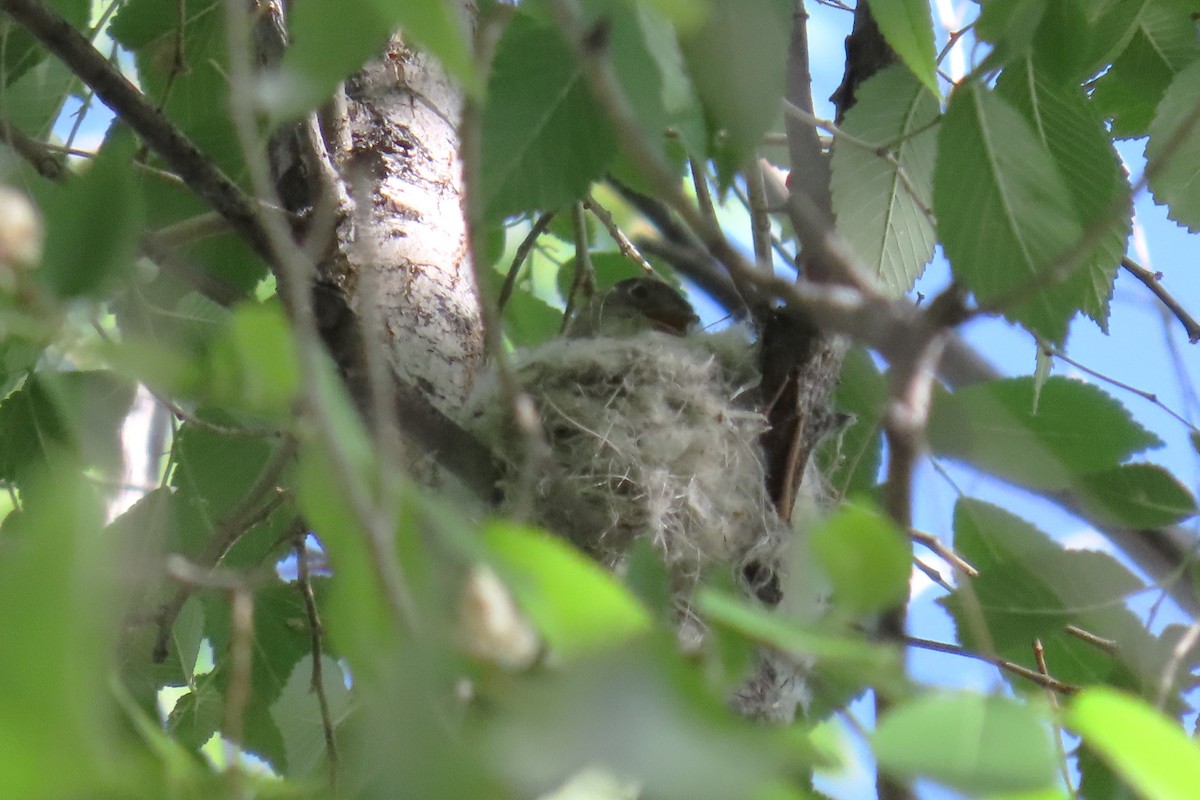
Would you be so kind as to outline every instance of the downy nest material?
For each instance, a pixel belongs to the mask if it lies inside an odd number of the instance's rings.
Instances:
[[[515,362],[518,379],[535,404],[551,451],[549,457],[529,467],[517,460],[504,477],[505,497],[513,502],[532,486],[532,520],[564,536],[611,568],[618,568],[635,539],[646,536],[662,555],[682,605],[700,577],[719,564],[729,569],[755,593],[772,576],[787,529],[775,514],[765,490],[763,457],[757,440],[767,424],[750,403],[758,382],[751,342],[743,329],[678,337],[650,330],[630,336],[558,339],[522,353]],[[480,424],[493,436],[504,427],[504,411],[491,390]]]

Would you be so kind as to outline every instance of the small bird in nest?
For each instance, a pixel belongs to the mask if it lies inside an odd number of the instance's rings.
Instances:
[[[605,336],[616,337],[633,335],[650,330],[681,336],[688,334],[698,325],[699,319],[689,302],[666,282],[651,277],[636,277],[620,281],[607,291],[594,295],[588,303],[576,313],[566,330],[567,336],[575,338]]]

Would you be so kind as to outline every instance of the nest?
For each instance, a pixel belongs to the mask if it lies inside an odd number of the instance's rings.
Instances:
[[[777,603],[779,573],[790,528],[779,520],[765,490],[765,466],[759,440],[768,423],[754,407],[759,380],[752,341],[744,330],[735,328],[721,333],[678,337],[654,331],[627,336],[559,339],[521,353],[516,360],[517,377],[537,409],[550,452],[544,458],[513,459],[502,482],[508,509],[565,537],[612,569],[620,569],[634,541],[647,538],[665,561],[679,614],[678,636],[685,649],[701,646],[705,625],[692,613],[690,600],[697,583],[714,569],[729,569],[748,595]],[[791,661],[766,650],[760,654],[755,674],[730,700],[739,713],[765,720],[790,721],[802,686]],[[494,384],[475,391],[475,427],[509,454],[522,451]]]
[[[512,501],[533,495],[531,518],[536,522],[564,536],[608,566],[618,568],[635,539],[648,538],[662,556],[678,594],[696,583],[713,565],[727,565],[745,583],[771,580],[785,530],[765,493],[763,457],[758,442],[767,422],[750,404],[758,379],[751,344],[744,332],[736,329],[718,334],[678,337],[652,331],[619,338],[559,339],[523,353],[515,364],[519,379],[536,406],[551,454],[530,464],[513,463],[504,480],[505,496]],[[501,411],[493,400],[483,419]]]

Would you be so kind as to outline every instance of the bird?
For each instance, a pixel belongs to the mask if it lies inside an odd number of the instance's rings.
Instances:
[[[665,281],[649,277],[636,277],[620,281],[606,291],[597,294],[574,315],[567,328],[566,335],[573,338],[582,338],[602,336],[621,337],[652,330],[677,336],[685,336],[698,326],[699,319],[690,303],[677,291]]]

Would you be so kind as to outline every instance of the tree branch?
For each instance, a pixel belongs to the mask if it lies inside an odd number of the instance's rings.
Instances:
[[[1146,286],[1178,320],[1183,326],[1188,336],[1189,342],[1193,344],[1200,342],[1200,324],[1187,311],[1174,296],[1169,293],[1161,283],[1161,274],[1152,272],[1131,259],[1127,257],[1122,259],[1121,266]]]
[[[39,0],[0,0],[0,8],[57,57],[79,78],[201,197],[228,222],[258,252],[270,261],[271,250],[254,202],[185,136],[72,25]]]

